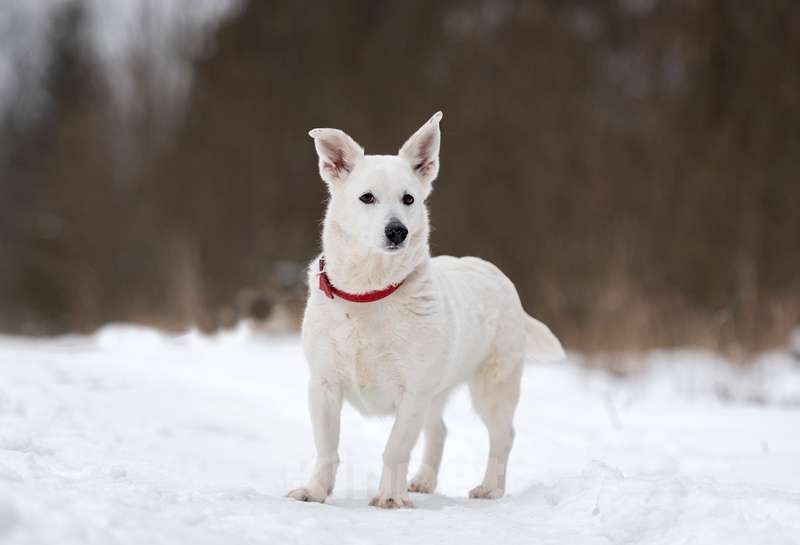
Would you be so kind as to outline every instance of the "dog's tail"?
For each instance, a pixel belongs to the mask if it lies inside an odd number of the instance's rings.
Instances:
[[[557,338],[545,324],[526,314],[526,355],[533,360],[539,362],[550,362],[559,360],[564,358],[565,354],[560,342]]]

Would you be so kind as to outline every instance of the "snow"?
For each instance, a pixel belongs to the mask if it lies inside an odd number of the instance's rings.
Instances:
[[[379,475],[382,449],[392,420],[365,419],[347,408],[343,417],[340,471],[336,491],[326,504],[304,504],[283,497],[290,488],[303,484],[314,455],[305,399],[306,366],[296,337],[261,337],[245,327],[210,339],[194,333],[175,337],[144,328],[113,326],[93,336],[38,340],[0,336],[0,543],[7,545],[48,543],[146,544],[329,543],[545,543],[738,544],[800,543],[800,368],[789,354],[767,354],[750,370],[738,369],[706,353],[682,351],[650,353],[643,372],[632,378],[616,378],[569,362],[527,366],[506,498],[495,501],[466,499],[466,492],[480,480],[486,453],[485,432],[462,390],[453,398],[445,415],[450,431],[437,495],[413,495],[415,510],[387,511],[366,507]]]

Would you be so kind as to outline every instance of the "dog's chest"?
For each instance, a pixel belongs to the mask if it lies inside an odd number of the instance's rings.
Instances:
[[[344,311],[339,318],[332,341],[335,346],[337,372],[343,383],[345,396],[352,405],[362,413],[371,414],[389,413],[393,410],[405,384],[404,352],[405,352],[403,324],[392,318],[391,308],[386,308],[379,314],[369,311]]]

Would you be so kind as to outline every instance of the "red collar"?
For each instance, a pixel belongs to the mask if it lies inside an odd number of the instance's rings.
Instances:
[[[403,281],[379,290],[355,294],[343,291],[333,286],[330,281],[325,271],[325,262],[324,258],[319,258],[319,289],[324,292],[326,296],[332,299],[336,296],[342,299],[352,302],[361,303],[374,302],[389,296],[399,288],[403,283]]]

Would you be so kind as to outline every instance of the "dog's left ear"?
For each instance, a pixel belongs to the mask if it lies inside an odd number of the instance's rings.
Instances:
[[[319,169],[322,179],[330,185],[343,182],[354,168],[356,163],[364,157],[364,149],[344,132],[338,129],[322,128],[311,129],[309,134],[314,140],[315,146],[319,159]]]
[[[440,110],[432,116],[428,121],[409,138],[399,151],[399,156],[409,161],[415,173],[426,184],[432,183],[437,177],[439,169],[439,152],[441,139],[439,123],[443,115]]]

